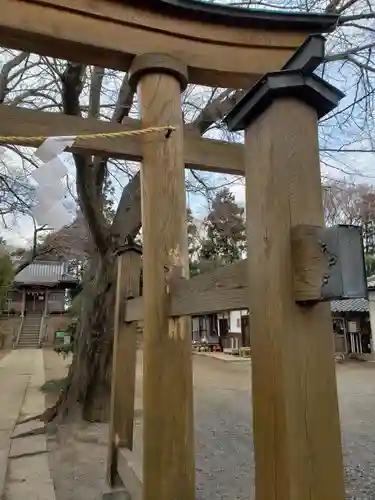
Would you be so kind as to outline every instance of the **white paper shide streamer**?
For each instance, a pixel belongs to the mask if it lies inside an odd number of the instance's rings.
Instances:
[[[72,222],[72,215],[63,199],[66,191],[61,180],[68,172],[65,165],[59,156],[66,148],[72,146],[75,140],[75,136],[66,136],[64,137],[51,137],[45,140],[35,153],[36,157],[44,163],[41,166],[33,171],[31,175],[38,185],[35,191],[35,195],[38,202],[37,206],[32,209],[32,213],[38,224],[47,226],[56,230]]]

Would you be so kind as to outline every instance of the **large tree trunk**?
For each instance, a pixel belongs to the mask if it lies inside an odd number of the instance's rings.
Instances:
[[[74,353],[72,363],[69,370],[65,388],[54,407],[47,410],[44,416],[45,421],[52,421],[56,416],[60,419],[68,417],[81,417],[85,420],[103,422],[108,420],[113,334],[115,287],[116,280],[114,278],[115,268],[113,254],[109,253],[104,258],[99,256],[93,257],[88,270],[82,293],[82,311],[74,342]]]
[[[106,421],[108,414],[111,379],[111,367],[113,336],[113,327],[116,279],[113,255],[110,253],[100,260],[94,280],[90,285],[86,297],[84,293],[84,311],[82,317],[82,326],[77,344],[77,351],[72,364],[72,376],[71,398],[78,392],[78,399],[82,407],[83,419],[91,421]],[[97,259],[94,259],[92,264],[96,266]],[[76,401],[71,401],[71,406]]]

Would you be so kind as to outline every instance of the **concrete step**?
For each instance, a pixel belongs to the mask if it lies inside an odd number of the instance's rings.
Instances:
[[[37,345],[25,345],[19,346],[18,344],[17,349],[36,349],[40,347]]]

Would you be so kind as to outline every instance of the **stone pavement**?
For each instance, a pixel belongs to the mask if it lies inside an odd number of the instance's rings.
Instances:
[[[46,438],[46,434],[38,434],[22,437],[18,436],[41,428],[43,424],[39,421],[32,421],[18,425],[18,421],[42,413],[45,407],[45,400],[40,388],[45,380],[44,372],[43,353],[41,349],[21,349],[14,350],[0,361],[0,500],[54,500],[55,496],[53,484],[50,473],[48,461]]]
[[[219,352],[215,352],[193,351],[194,356],[195,355],[206,356],[212,358],[210,359],[215,359],[226,362],[250,362],[252,358],[248,357],[243,357],[235,356],[230,354]]]

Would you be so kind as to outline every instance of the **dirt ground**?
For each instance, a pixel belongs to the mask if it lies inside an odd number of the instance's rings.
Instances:
[[[195,419],[196,441],[197,500],[247,500],[252,498],[252,486],[254,478],[252,447],[250,388],[250,362],[239,363],[225,362],[198,355],[194,355]],[[352,362],[337,366],[337,374],[344,448],[347,500],[375,500],[375,363]],[[70,424],[59,429],[58,434],[49,438],[50,459],[57,500],[99,500],[106,487],[105,472],[107,424]],[[65,374],[67,364],[51,351],[45,351],[46,379],[59,378]]]

